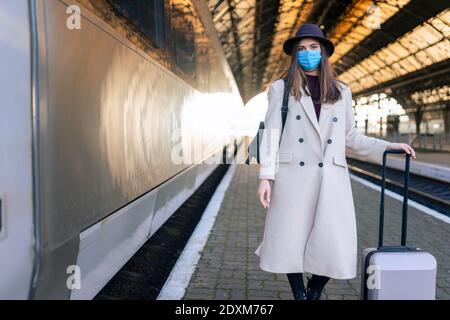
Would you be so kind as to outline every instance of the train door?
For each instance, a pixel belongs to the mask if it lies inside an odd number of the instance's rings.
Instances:
[[[31,56],[29,10],[28,0],[1,0],[0,5],[0,153],[0,283],[0,299],[24,299],[28,298],[33,266],[33,190],[32,167],[32,118],[31,75]]]

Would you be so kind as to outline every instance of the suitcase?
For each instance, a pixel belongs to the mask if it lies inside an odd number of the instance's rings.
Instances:
[[[368,248],[362,251],[362,264],[361,299],[366,300],[435,300],[436,284],[437,262],[433,255],[419,248],[406,246],[409,172],[410,155],[401,150],[386,150],[383,155],[382,179],[379,224],[379,239],[377,248]],[[403,199],[401,242],[400,246],[383,246],[384,213],[385,174],[386,170],[386,157],[388,153],[406,154],[405,165],[404,190]]]

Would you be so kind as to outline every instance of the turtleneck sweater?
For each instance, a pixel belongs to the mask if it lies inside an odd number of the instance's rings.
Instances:
[[[317,119],[318,120],[319,120],[321,107],[320,96],[320,79],[319,75],[312,75],[306,74],[308,88],[311,94],[311,96],[314,106]]]

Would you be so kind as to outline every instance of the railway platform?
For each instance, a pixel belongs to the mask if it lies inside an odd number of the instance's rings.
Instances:
[[[421,176],[437,180],[448,183],[450,183],[450,152],[444,151],[436,152],[420,151],[416,151],[416,158],[413,162],[412,160],[410,169],[412,174],[417,174]],[[403,155],[391,155],[387,160],[387,167],[403,171],[404,165]],[[361,160],[359,157],[349,152],[348,156],[353,159]]]
[[[449,171],[450,169],[450,151],[431,152],[427,152],[419,151],[416,153],[417,157],[416,162],[421,162],[430,165],[434,165],[446,167]],[[400,155],[395,155],[395,157],[400,157]]]
[[[259,259],[254,253],[263,236],[265,212],[259,203],[256,193],[258,166],[232,165],[225,177],[229,176],[229,186],[224,192],[222,201],[215,218],[209,217],[211,228],[206,234],[205,239],[197,258],[186,262],[182,255],[160,294],[159,299],[174,299],[195,300],[199,299],[260,300],[272,299],[293,300],[289,284],[286,275],[266,272],[259,268]],[[361,253],[364,248],[376,246],[378,239],[378,221],[380,194],[378,186],[351,174],[351,181],[356,211],[358,242],[358,276],[350,280],[330,280],[323,293],[322,300],[359,300],[361,281]],[[432,253],[438,262],[436,299],[450,299],[450,247],[447,242],[450,231],[450,218],[429,209],[410,200],[408,214],[408,245],[419,247]],[[387,191],[385,207],[385,244],[400,243],[401,216],[402,208],[401,197]],[[186,274],[186,270],[190,270],[189,263],[193,274]],[[177,274],[177,270],[184,270],[184,274]]]

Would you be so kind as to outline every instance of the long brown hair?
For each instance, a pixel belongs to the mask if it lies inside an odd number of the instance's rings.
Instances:
[[[341,91],[338,83],[337,82],[336,75],[334,70],[328,59],[324,46],[319,41],[321,49],[321,58],[319,70],[319,77],[321,92],[320,102],[333,103],[341,99]],[[289,67],[284,71],[279,79],[287,77],[288,81],[287,84],[291,89],[290,93],[294,96],[297,101],[299,101],[301,97],[301,92],[300,87],[302,87],[305,93],[308,94],[306,90],[307,82],[306,76],[303,70],[297,62],[298,42],[301,40],[297,40],[292,47],[291,60]]]

